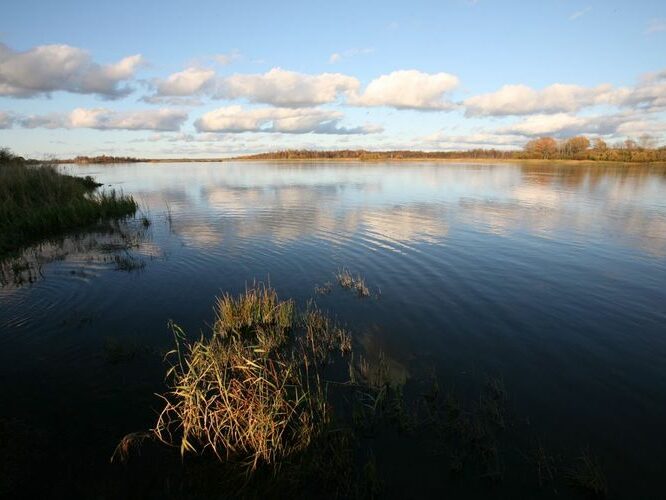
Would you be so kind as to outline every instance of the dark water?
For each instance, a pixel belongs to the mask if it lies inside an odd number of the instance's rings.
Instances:
[[[109,457],[120,436],[152,426],[160,401],[152,394],[163,390],[164,366],[158,353],[170,348],[169,318],[195,334],[211,320],[214,297],[222,292],[241,292],[252,279],[269,280],[282,296],[304,302],[314,295],[314,285],[334,280],[332,272],[343,266],[362,274],[378,299],[361,300],[339,289],[316,300],[353,329],[356,341],[369,353],[385,352],[394,373],[408,381],[434,372],[442,384],[464,389],[491,375],[501,377],[510,396],[511,413],[529,434],[559,453],[575,457],[583,446],[593,451],[606,471],[611,498],[663,498],[666,458],[666,176],[663,169],[633,166],[551,166],[507,164],[346,163],[193,163],[68,167],[76,175],[89,175],[135,196],[152,222],[144,241],[131,255],[145,263],[143,270],[124,272],[79,252],[45,266],[42,279],[31,285],[7,285],[0,289],[0,417],[16,419],[31,452],[15,461],[33,468],[49,463],[48,481],[25,483],[47,496],[104,496]],[[397,496],[443,493],[431,456],[401,464],[399,456],[377,459],[389,474],[385,490]],[[113,360],[111,344],[131,352],[130,359]],[[481,489],[477,496],[517,495]],[[32,477],[22,464],[14,481]],[[560,498],[576,494],[567,488],[558,490]],[[528,496],[551,493],[534,489]]]

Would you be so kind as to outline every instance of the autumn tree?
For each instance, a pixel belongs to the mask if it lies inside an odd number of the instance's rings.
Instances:
[[[571,156],[581,153],[590,147],[590,140],[583,135],[578,135],[575,137],[566,140],[568,141],[565,144],[567,153]]]
[[[594,142],[593,149],[596,151],[606,151],[608,148],[607,144],[603,139],[599,138],[596,138]]]
[[[540,138],[531,140],[526,144],[525,149],[527,152],[540,157],[544,159],[550,158],[557,153],[557,142],[551,137],[542,137]]]

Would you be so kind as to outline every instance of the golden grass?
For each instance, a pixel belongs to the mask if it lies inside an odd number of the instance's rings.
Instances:
[[[176,337],[177,348],[169,354],[175,360],[168,374],[171,390],[163,397],[165,404],[154,430],[156,437],[163,442],[180,448],[181,454],[212,452],[220,459],[238,462],[249,474],[262,464],[277,468],[282,460],[294,453],[305,450],[322,431],[329,419],[329,404],[326,397],[327,389],[319,367],[324,365],[330,352],[339,351],[344,354],[351,350],[351,339],[348,333],[338,327],[318,309],[310,307],[302,319],[297,318],[293,300],[280,301],[274,289],[261,285],[255,285],[237,298],[225,294],[216,302],[216,318],[211,336],[187,342],[184,332],[175,324],[171,325]]]

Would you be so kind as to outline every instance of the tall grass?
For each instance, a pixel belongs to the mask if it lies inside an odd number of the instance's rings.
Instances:
[[[169,353],[174,362],[168,373],[171,390],[163,396],[165,404],[153,433],[162,442],[179,447],[182,454],[212,452],[219,458],[237,463],[249,473],[262,464],[277,469],[282,461],[294,453],[304,451],[322,432],[329,420],[329,403],[326,396],[327,388],[321,372],[329,353],[336,351],[347,353],[351,348],[350,336],[314,307],[299,317],[291,300],[281,301],[272,288],[256,284],[238,297],[226,295],[217,300],[216,317],[210,336],[189,342],[180,328],[172,324],[176,339],[176,349]]]
[[[33,166],[12,158],[8,155],[1,155],[0,160],[0,255],[11,253],[30,243],[58,235],[63,232],[82,228],[106,219],[121,218],[135,213],[138,204],[131,197],[111,191],[107,192],[94,192],[99,185],[91,177],[81,178],[63,174],[51,166]]]

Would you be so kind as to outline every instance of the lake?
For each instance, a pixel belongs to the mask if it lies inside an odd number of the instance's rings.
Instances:
[[[195,336],[212,322],[215,297],[225,292],[239,293],[255,280],[271,283],[282,297],[293,297],[300,305],[312,298],[351,330],[356,344],[371,357],[383,352],[394,375],[416,394],[421,380],[435,377],[439,385],[471,397],[487,377],[501,378],[508,395],[509,425],[526,443],[541,443],[566,463],[588,448],[605,470],[611,498],[661,498],[666,459],[666,170],[661,167],[524,163],[339,162],[302,162],[148,163],[62,167],[76,175],[91,175],[106,185],[133,195],[151,222],[137,247],[126,253],[142,265],[127,273],[83,250],[69,251],[45,265],[34,283],[5,283],[0,292],[0,416],[13,421],[8,428],[27,444],[13,460],[17,478],[27,479],[30,470],[47,463],[44,481],[31,481],[24,491],[43,495],[103,496],[109,484],[134,474],[108,461],[120,437],[153,426],[166,369],[161,357],[174,341],[166,323],[171,319]],[[409,439],[400,438],[397,445],[377,445],[377,461],[387,492],[396,497],[464,492],[472,496],[568,497],[577,493],[565,486],[539,488],[530,467],[518,464],[518,474],[508,472],[514,458],[507,457],[504,484],[464,484],[446,478],[446,459],[427,452],[411,456]],[[344,267],[363,276],[373,296],[363,299],[336,287],[327,295],[315,295],[315,286],[335,281],[334,272]],[[517,484],[523,475],[533,475],[527,486]]]

